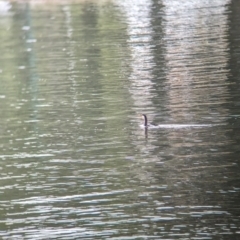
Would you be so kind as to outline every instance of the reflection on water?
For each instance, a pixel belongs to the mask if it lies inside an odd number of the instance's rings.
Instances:
[[[166,76],[170,88],[168,92],[168,107],[172,118],[179,120],[191,120],[197,115],[198,119],[207,115],[216,122],[223,121],[229,114],[227,109],[223,107],[229,97],[228,86],[227,80],[229,71],[227,67],[229,58],[228,43],[226,38],[228,29],[227,15],[224,14],[227,10],[225,5],[226,1],[212,1],[208,3],[204,1],[196,1],[186,5],[181,4],[177,1],[172,1],[169,7],[166,2],[165,20],[164,24],[165,32],[166,51],[165,60],[168,70]],[[177,18],[177,22],[172,20]],[[178,11],[174,11],[177,7]]]
[[[0,73],[1,77],[0,100],[1,113],[0,125],[1,213],[1,239],[123,239],[236,239],[240,233],[239,218],[239,135],[239,57],[239,4],[228,1],[193,1],[184,3],[177,1],[112,1],[53,2],[49,6],[43,0],[33,3],[0,1],[0,23],[1,43]],[[144,112],[156,123],[166,127],[144,130],[139,125],[138,113]],[[170,126],[189,126],[176,128]]]

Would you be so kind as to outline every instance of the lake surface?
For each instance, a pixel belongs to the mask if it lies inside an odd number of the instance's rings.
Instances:
[[[0,239],[154,239],[231,240],[240,238],[240,64],[240,2],[227,0],[157,1],[153,0],[113,1],[50,1],[14,2],[0,1],[0,86],[0,148]],[[141,112],[146,114],[151,122],[171,127],[142,128]]]

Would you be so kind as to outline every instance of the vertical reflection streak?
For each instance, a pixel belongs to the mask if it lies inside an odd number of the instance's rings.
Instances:
[[[152,75],[152,69],[154,65],[153,61],[153,57],[151,47],[152,34],[150,13],[151,7],[151,1],[140,1],[137,0],[133,1],[119,1],[119,5],[122,6],[123,12],[125,13],[128,25],[128,34],[129,38],[128,41],[132,59],[131,64],[131,70],[132,70],[130,78],[131,82],[131,87],[130,92],[134,101],[134,104],[137,111],[141,110],[147,107],[152,106],[151,95],[151,89],[153,88]]]
[[[167,68],[167,81],[169,86],[168,97],[169,102],[168,106],[172,117],[177,121],[182,121],[191,120],[195,118],[199,119],[210,115],[214,119],[213,115],[217,114],[220,121],[224,121],[228,115],[228,110],[222,107],[229,97],[227,80],[228,76],[228,72],[227,65],[229,57],[227,37],[228,21],[226,10],[226,1],[192,1],[184,4],[177,1],[164,1],[165,9],[165,22],[164,26],[166,51],[165,59]]]

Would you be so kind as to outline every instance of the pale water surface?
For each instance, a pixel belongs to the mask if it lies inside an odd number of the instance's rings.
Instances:
[[[156,239],[231,240],[240,238],[240,126],[240,2],[227,0],[157,1],[153,0],[113,1],[50,1],[14,2],[0,1],[0,86],[0,148],[0,239]],[[148,114],[149,120],[166,127],[151,129],[141,129],[140,112]]]

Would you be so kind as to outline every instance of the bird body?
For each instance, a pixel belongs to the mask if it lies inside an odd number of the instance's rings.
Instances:
[[[141,114],[144,121],[142,127],[146,128],[157,129],[155,128],[164,129],[175,129],[192,128],[197,128],[208,127],[215,126],[212,124],[161,124],[157,125],[149,123],[148,124],[148,120],[146,114]]]
[[[144,114],[142,114],[142,118],[144,119],[144,126],[145,128],[153,126],[152,127],[156,126],[153,124],[149,124],[148,121],[147,116]]]

